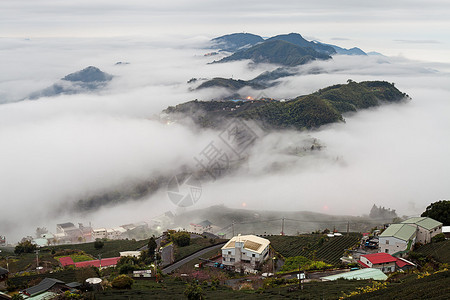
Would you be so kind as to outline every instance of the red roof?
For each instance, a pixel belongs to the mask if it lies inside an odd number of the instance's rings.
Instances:
[[[363,267],[365,268],[369,268],[371,267],[361,261],[360,260],[356,261]]]
[[[400,258],[397,258],[396,263],[399,268],[402,268],[407,265],[414,266],[414,264],[412,264],[412,263]]]
[[[82,268],[92,266],[96,267],[100,267],[100,260],[92,260],[90,261],[78,262],[74,265],[78,268]],[[120,258],[121,257],[116,257],[112,258],[107,258],[101,259],[101,267],[106,267],[113,266],[117,265],[117,263]]]
[[[75,264],[72,259],[71,257],[61,257],[59,260],[62,266],[64,267],[70,265],[75,265]]]
[[[394,262],[398,259],[387,253],[382,253],[384,252],[381,253],[377,253],[371,254],[361,255],[361,257],[365,257],[367,259],[373,264],[378,264]]]

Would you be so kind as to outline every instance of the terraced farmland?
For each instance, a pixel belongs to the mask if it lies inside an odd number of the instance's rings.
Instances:
[[[340,258],[344,253],[345,249],[349,249],[360,242],[361,236],[359,233],[352,233],[347,236],[344,236],[329,238],[324,235],[316,234],[293,236],[271,236],[267,237],[271,242],[272,247],[280,254],[285,257],[303,256],[313,260],[320,260],[335,265],[340,265]]]
[[[449,257],[450,249],[450,240],[446,240],[441,242],[436,243],[432,243],[424,245],[417,249],[415,252],[420,253],[426,256],[432,256],[438,261],[442,263],[450,263],[450,255]]]

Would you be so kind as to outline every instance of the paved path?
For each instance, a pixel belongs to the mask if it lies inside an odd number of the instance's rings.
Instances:
[[[165,268],[163,268],[162,273],[165,274],[171,273],[173,271],[179,268],[190,261],[199,257],[212,250],[219,248],[220,248],[227,242],[225,242],[206,248],[205,248],[177,262]]]

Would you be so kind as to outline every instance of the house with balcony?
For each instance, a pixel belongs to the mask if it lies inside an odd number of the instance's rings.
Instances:
[[[385,230],[379,235],[379,248],[378,252],[387,253],[399,257],[403,257],[410,251],[414,245],[416,240],[416,227],[409,224],[392,224]]]
[[[443,223],[440,222],[428,217],[412,217],[400,223],[404,224],[408,224],[416,227],[417,231],[416,232],[416,242],[424,244],[430,243],[432,238],[436,235],[442,232]]]
[[[242,271],[250,273],[255,273],[257,268],[269,257],[269,249],[270,241],[266,239],[253,235],[238,235],[229,240],[221,249],[222,253],[222,261],[223,265],[233,268],[237,271]]]

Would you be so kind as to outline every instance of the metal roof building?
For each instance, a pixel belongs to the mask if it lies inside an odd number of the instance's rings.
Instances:
[[[431,218],[425,217],[412,217],[400,223],[405,224],[414,224],[424,228],[428,230],[431,230],[435,228],[443,225],[442,223],[435,220]]]
[[[392,224],[384,231],[379,235],[380,239],[382,237],[394,237],[404,241],[408,241],[414,237],[416,233],[416,228],[408,224]]]
[[[22,291],[23,293],[24,294],[30,297],[33,297],[39,294],[46,292],[52,288],[56,285],[61,285],[59,286],[65,287],[65,283],[62,281],[52,278],[44,278],[39,284],[32,287],[26,289]],[[65,289],[68,290],[68,288]]]
[[[364,268],[366,269],[362,269],[354,271],[346,272],[334,275],[323,277],[322,276],[321,280],[326,281],[331,281],[339,279],[343,279],[352,280],[350,279],[363,280],[369,279],[376,280],[385,280],[389,277],[388,276],[384,274],[381,270],[372,268]]]

